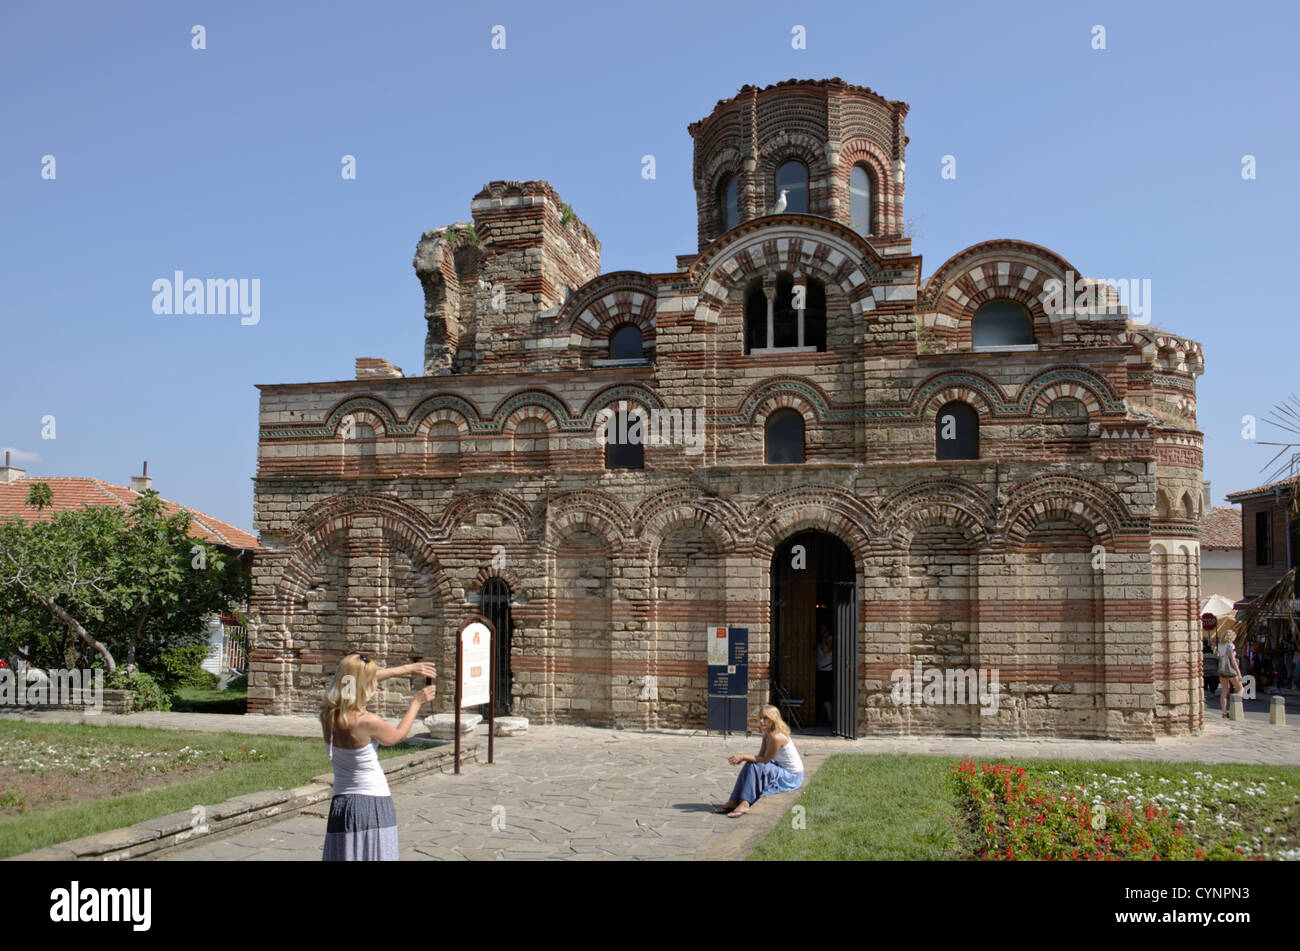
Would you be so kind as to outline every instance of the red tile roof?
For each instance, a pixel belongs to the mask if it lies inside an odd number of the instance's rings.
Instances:
[[[1254,488],[1226,494],[1226,498],[1230,500],[1236,500],[1271,492],[1278,487],[1284,487],[1293,484],[1295,480],[1291,479],[1285,479],[1280,481]]]
[[[1214,506],[1205,512],[1201,520],[1202,548],[1238,550],[1242,548],[1241,511],[1237,507]]]
[[[127,510],[140,494],[129,488],[112,484],[96,478],[76,477],[23,477],[9,483],[0,483],[0,520],[16,516],[27,522],[49,519],[57,512],[78,509],[87,505],[97,506],[110,505]],[[212,543],[240,549],[251,549],[260,547],[256,536],[221,520],[163,498],[164,511],[169,515],[183,509],[191,515],[190,536]],[[30,486],[39,482],[49,484],[54,503],[39,512],[25,503]]]

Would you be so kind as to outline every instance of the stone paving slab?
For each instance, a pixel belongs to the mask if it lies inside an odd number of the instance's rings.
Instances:
[[[742,859],[797,799],[797,793],[766,797],[746,817],[732,821],[709,810],[728,796],[738,770],[725,762],[732,752],[757,752],[759,738],[683,732],[629,732],[542,725],[524,736],[497,738],[497,763],[487,766],[481,728],[479,764],[465,769],[461,776],[434,773],[394,787],[401,860],[599,860]],[[811,777],[827,756],[837,753],[922,753],[983,758],[1063,758],[1300,765],[1300,716],[1292,716],[1293,726],[1273,727],[1258,721],[1235,723],[1208,717],[1202,736],[1163,739],[1150,743],[1040,739],[1018,740],[933,737],[865,738],[856,741],[801,735],[796,740]],[[326,825],[323,811],[173,853],[160,860],[319,860]]]

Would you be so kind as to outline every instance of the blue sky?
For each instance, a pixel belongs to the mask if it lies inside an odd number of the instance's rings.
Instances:
[[[422,231],[469,217],[470,198],[490,179],[548,179],[603,242],[602,270],[672,270],[675,255],[696,249],[689,124],[745,84],[837,76],[910,103],[906,209],[928,277],[947,257],[980,240],[1013,236],[1050,247],[1091,277],[1151,279],[1153,323],[1204,344],[1208,371],[1199,381],[1199,415],[1216,502],[1227,492],[1260,484],[1270,451],[1241,438],[1243,415],[1262,417],[1296,386],[1296,302],[1289,297],[1300,210],[1300,124],[1296,122],[1295,9],[1282,4],[975,3],[872,4],[859,1],[815,4],[313,3],[6,4],[0,15],[0,201],[7,230],[0,270],[4,366],[0,445],[18,450],[30,475],[91,475],[124,485],[145,458],[162,495],[251,528],[258,384],[350,379],[355,356],[380,356],[416,374],[423,360],[422,296],[410,262]],[[261,319],[155,316],[151,282],[178,269],[190,276],[260,278]],[[957,179],[940,178],[942,155],[956,156]],[[356,181],[341,178],[341,157],[356,155]],[[641,179],[642,155],[656,156],[657,179]],[[1255,155],[1257,179],[1242,180],[1242,156]],[[206,50],[191,49],[193,25],[206,27]],[[793,25],[806,27],[807,49],[791,48]],[[1106,50],[1092,49],[1093,25],[1106,27]],[[492,50],[492,28],[505,26],[506,49]],[[55,156],[55,179],[42,179],[42,156]],[[43,417],[55,417],[55,439],[42,439]]]

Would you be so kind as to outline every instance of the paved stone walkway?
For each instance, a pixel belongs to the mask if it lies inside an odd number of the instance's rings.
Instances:
[[[759,738],[682,732],[619,732],[588,727],[535,727],[525,736],[496,739],[497,763],[466,767],[462,775],[432,774],[393,787],[402,859],[675,859],[743,857],[797,799],[794,793],[760,799],[751,815],[736,821],[712,814],[709,806],[726,798],[737,772],[725,760],[733,752],[756,752]],[[1076,740],[1005,740],[941,737],[868,738],[855,741],[802,735],[796,739],[811,777],[826,756],[841,752],[934,754],[983,758],[1066,758],[1300,765],[1300,711],[1292,708],[1287,727],[1271,727],[1262,715],[1266,701],[1259,701],[1246,723],[1222,720],[1212,708],[1201,736],[1134,743]],[[325,827],[325,807],[312,812],[174,853],[163,860],[319,860]],[[160,713],[83,717],[90,723],[315,737],[319,728],[313,718]],[[84,715],[70,711],[6,712],[1,717],[77,723]],[[486,756],[486,728],[480,727],[480,759]],[[322,749],[322,773],[329,769]]]
[[[400,857],[404,860],[558,859],[573,860],[742,858],[797,799],[793,793],[761,799],[751,815],[736,821],[712,814],[709,806],[726,798],[737,771],[725,762],[730,753],[757,751],[758,738],[707,736],[702,734],[621,732],[577,727],[537,727],[524,737],[498,738],[496,764],[467,767],[461,776],[433,774],[393,788],[399,824]],[[803,736],[796,739],[811,776],[827,755],[840,752],[970,755],[982,758],[1065,758],[1300,764],[1300,725],[1277,728],[1262,722],[1231,723],[1218,719],[1208,722],[1203,736],[1143,744],[1073,740],[990,740],[932,737],[873,738],[854,741]],[[309,814],[174,853],[163,860],[319,860],[325,828],[324,807]],[[480,739],[481,756],[485,756],[486,736]]]

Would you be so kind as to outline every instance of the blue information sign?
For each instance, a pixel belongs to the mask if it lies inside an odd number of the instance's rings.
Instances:
[[[748,629],[713,626],[707,630],[710,639],[707,690],[707,729],[726,732],[744,731],[747,727],[748,667]],[[725,631],[725,653],[721,648]]]

